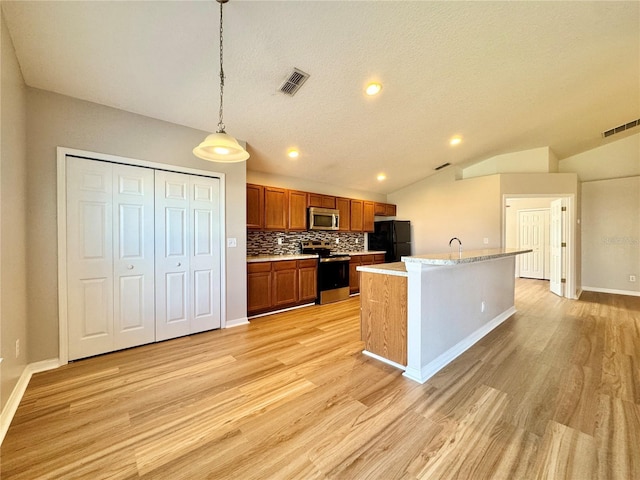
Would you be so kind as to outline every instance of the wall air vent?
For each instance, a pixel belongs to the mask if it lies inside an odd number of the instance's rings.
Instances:
[[[434,169],[435,170],[437,171],[442,169],[450,165],[450,163],[448,162],[446,163],[445,163],[439,166]]]
[[[606,131],[602,132],[603,139],[610,136],[630,129],[640,125],[640,119],[637,119],[625,124],[616,127]]]
[[[292,96],[297,92],[309,77],[310,75],[296,68],[294,68],[287,78],[280,87],[279,91],[287,95]]]

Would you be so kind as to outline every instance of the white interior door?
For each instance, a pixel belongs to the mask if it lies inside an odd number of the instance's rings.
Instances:
[[[190,269],[192,313],[190,328],[190,333],[196,333],[221,327],[220,308],[220,219],[219,196],[219,179],[194,176],[190,176],[190,214],[192,238],[190,261]]]
[[[156,171],[156,337],[158,341],[213,329],[221,327],[220,298],[220,226],[219,179]]]
[[[113,203],[112,185],[113,181],[112,164],[71,157],[67,157],[67,249],[68,319],[69,359],[76,359],[112,351],[114,342],[113,327]]]
[[[164,340],[190,334],[190,302],[189,279],[190,275],[189,228],[189,175],[156,170],[155,212],[156,224],[155,242],[156,246],[156,341]]]
[[[559,296],[563,296],[563,284],[562,280],[563,276],[563,230],[564,230],[562,213],[563,199],[558,199],[551,202],[550,243],[551,256],[550,259],[550,291]]]
[[[528,278],[544,279],[545,241],[545,232],[546,228],[544,211],[540,210],[518,211],[519,241],[520,247],[524,249],[530,249],[533,251],[520,256],[520,276]]]
[[[155,341],[154,268],[154,175],[153,169],[122,165],[113,165],[114,195],[114,261],[113,265],[114,279],[114,349],[121,349]]]

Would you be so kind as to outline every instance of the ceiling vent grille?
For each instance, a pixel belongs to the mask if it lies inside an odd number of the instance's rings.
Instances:
[[[450,165],[450,163],[448,162],[446,163],[445,163],[439,166],[434,169],[435,170],[437,171],[442,169]]]
[[[605,138],[615,134],[620,133],[627,130],[635,127],[640,125],[640,119],[637,119],[625,124],[616,127],[606,131],[602,132],[603,139],[604,138]]]
[[[280,87],[279,91],[287,95],[292,96],[297,92],[309,77],[310,75],[296,68],[294,68],[287,78]]]

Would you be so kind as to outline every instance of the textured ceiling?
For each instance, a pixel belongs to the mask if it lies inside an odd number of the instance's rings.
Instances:
[[[434,173],[433,168],[445,162],[461,165],[504,153],[549,145],[560,159],[602,144],[601,131],[640,117],[640,2],[495,2],[253,1],[233,0],[225,5],[225,121],[228,133],[247,141],[250,154],[247,169],[315,180],[373,192],[389,193]],[[212,132],[217,125],[218,95],[217,37],[219,6],[215,1],[77,2],[1,2],[27,85]],[[294,66],[312,75],[295,97],[283,96],[277,89]],[[363,95],[364,85],[374,79],[384,84],[381,94],[373,98]],[[453,134],[463,135],[464,143],[452,149],[447,142]],[[294,145],[302,152],[297,160],[289,160],[285,154]],[[375,179],[380,171],[388,175],[382,184]]]

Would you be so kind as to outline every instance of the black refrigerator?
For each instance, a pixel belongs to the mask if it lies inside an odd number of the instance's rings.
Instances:
[[[385,251],[385,262],[395,262],[400,261],[401,256],[411,256],[411,230],[409,221],[395,220],[389,220],[387,221],[375,221],[375,229],[373,233],[369,233],[368,240],[368,249],[371,250]]]

